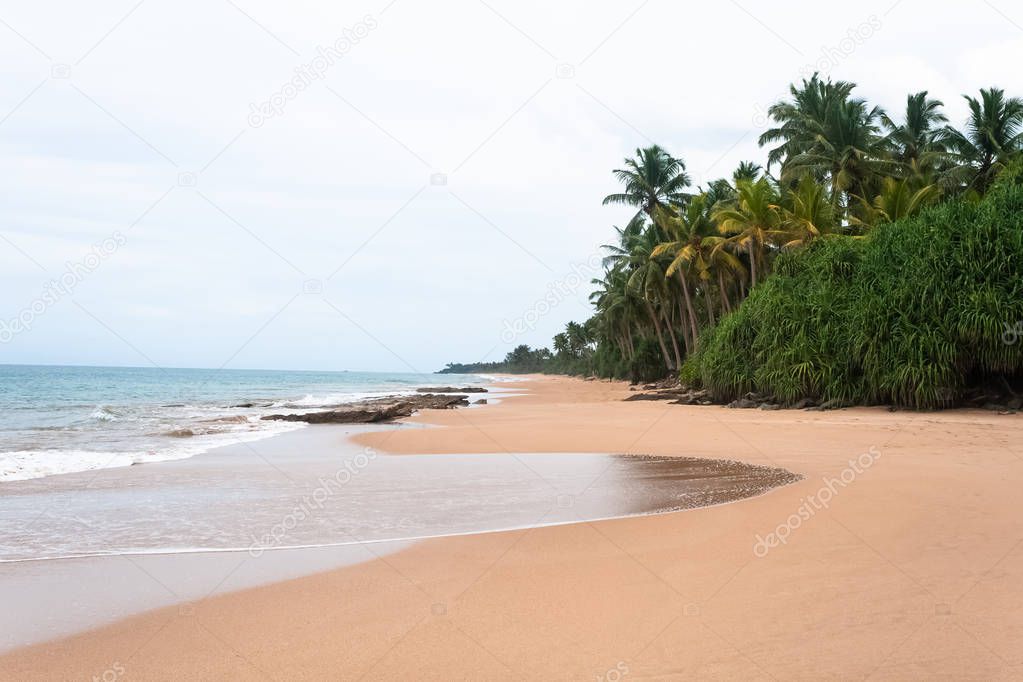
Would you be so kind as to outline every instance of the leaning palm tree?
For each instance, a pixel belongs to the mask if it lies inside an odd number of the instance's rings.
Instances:
[[[996,176],[1023,147],[1023,100],[1016,98],[1006,98],[1003,90],[997,88],[981,89],[979,99],[964,95],[971,111],[964,133],[952,128],[947,129],[948,146],[957,165],[948,175],[951,180],[968,191],[984,194],[991,186]]]
[[[651,217],[658,206],[676,206],[684,204],[688,197],[684,190],[691,182],[684,163],[681,159],[672,157],[661,147],[654,145],[644,149],[636,149],[636,158],[625,159],[625,168],[613,170],[614,175],[624,186],[624,192],[609,195],[603,199],[603,205],[616,204],[632,206]]]
[[[728,240],[720,234],[712,218],[707,195],[701,194],[694,198],[682,213],[663,210],[657,214],[657,221],[669,239],[656,247],[651,256],[657,258],[667,256],[669,260],[665,272],[666,277],[675,276],[682,289],[691,333],[686,345],[695,349],[699,336],[697,317],[692,300],[689,283],[691,277],[695,279],[705,299],[709,325],[715,325],[715,314],[711,286],[716,276],[723,307],[730,307],[724,282],[725,272],[736,273],[743,271],[741,263],[726,247]]]
[[[713,218],[719,225],[719,230],[726,235],[731,235],[731,241],[749,256],[751,284],[754,288],[757,284],[759,267],[763,263],[765,248],[769,245],[781,234],[781,214],[776,190],[765,177],[754,183],[740,182],[737,188],[737,197],[733,207],[720,209],[714,212]]]
[[[671,293],[666,284],[664,271],[656,260],[651,258],[651,254],[661,240],[654,224],[637,233],[627,229],[618,231],[623,239],[619,245],[607,245],[603,247],[609,254],[604,260],[606,266],[623,269],[628,272],[627,289],[641,300],[652,324],[667,367],[673,370],[680,364],[680,354],[668,311]],[[665,326],[663,322],[667,322],[667,331],[674,347],[675,362],[673,362],[664,338]],[[637,216],[632,223],[642,219]]]

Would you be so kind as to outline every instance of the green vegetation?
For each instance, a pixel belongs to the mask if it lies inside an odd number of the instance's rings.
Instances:
[[[603,201],[638,209],[606,250],[604,277],[593,280],[595,315],[583,325],[573,323],[555,339],[554,351],[540,363],[545,371],[647,380],[675,375],[725,401],[753,391],[783,402],[805,398],[847,404],[887,403],[924,409],[955,404],[972,385],[1023,378],[1023,294],[1023,102],[994,87],[965,98],[970,114],[962,130],[949,125],[942,103],[923,92],[908,95],[904,112],[894,116],[855,95],[856,84],[814,77],[790,87],[790,97],[768,109],[773,124],[758,140],[768,150],[766,167],[744,161],[731,176],[692,190],[685,163],[657,146],[641,149],[614,174],[623,188]]]

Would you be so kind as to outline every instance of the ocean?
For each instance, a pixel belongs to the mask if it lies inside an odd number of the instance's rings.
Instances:
[[[0,483],[76,472],[187,458],[220,446],[257,440],[306,426],[300,423],[261,421],[259,417],[271,413],[326,409],[365,398],[414,392],[417,387],[443,385],[483,385],[489,378],[475,375],[437,375],[404,373],[186,369],[107,367],[0,365]]]

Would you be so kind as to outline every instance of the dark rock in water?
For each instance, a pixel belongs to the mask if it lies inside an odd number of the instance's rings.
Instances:
[[[983,409],[991,411],[1004,412],[1009,410],[1008,406],[995,403],[986,403],[983,407]]]
[[[1018,410],[1023,409],[1023,399],[1019,398],[1013,398],[1006,403],[1006,404],[1009,409],[1014,410]]]
[[[427,387],[417,388],[415,392],[422,393],[487,393],[488,389],[481,387],[466,387],[458,388],[449,386],[447,387]]]
[[[805,398],[798,401],[793,405],[793,409],[803,409],[815,407],[818,404],[813,399]]]
[[[340,409],[325,411],[294,414],[278,414],[263,416],[262,420],[294,421],[314,424],[333,423],[379,423],[410,416],[415,412],[422,409],[449,409],[470,404],[466,395],[444,395],[426,394],[398,399],[383,399],[359,403]]]
[[[780,410],[782,406],[780,404],[772,403],[762,403],[759,407],[760,410],[771,411]]]
[[[478,405],[484,405],[488,404],[488,400],[486,399],[480,399],[473,401],[472,405],[473,404]]]

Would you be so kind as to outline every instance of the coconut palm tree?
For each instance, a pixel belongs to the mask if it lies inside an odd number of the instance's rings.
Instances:
[[[657,260],[651,257],[653,251],[661,240],[657,227],[651,224],[638,233],[627,229],[618,231],[623,238],[619,245],[604,245],[609,254],[604,260],[613,267],[620,267],[629,273],[627,288],[642,301],[654,329],[667,367],[674,370],[680,363],[681,359],[670,316],[671,291],[667,286],[664,272]],[[674,347],[674,363],[664,340],[665,322],[667,322],[667,331]],[[637,217],[633,223],[642,218]]]
[[[683,190],[692,184],[683,160],[673,157],[657,145],[643,149],[637,149],[635,158],[625,159],[625,168],[613,170],[614,175],[624,186],[624,192],[609,195],[603,199],[603,205],[618,204],[636,207],[648,216],[652,216],[658,206],[678,206],[684,204],[689,196]]]
[[[979,99],[964,95],[969,105],[970,114],[964,133],[952,128],[946,128],[947,144],[957,165],[948,175],[957,183],[968,191],[984,194],[991,186],[995,177],[1023,147],[1023,100],[1016,98],[1007,98],[1002,88],[981,89]]]
[[[701,194],[694,198],[683,212],[661,211],[657,213],[657,221],[669,239],[656,247],[651,255],[656,258],[667,256],[668,262],[665,272],[666,277],[675,276],[682,289],[691,332],[692,348],[695,349],[699,336],[697,318],[688,279],[694,278],[703,294],[707,308],[708,321],[713,327],[716,318],[711,290],[713,280],[717,278],[723,306],[728,295],[724,283],[725,272],[733,273],[744,272],[741,262],[725,248],[729,241],[720,234],[712,218],[707,195]]]
[[[808,176],[803,176],[796,188],[787,192],[786,204],[783,208],[782,230],[787,233],[786,241],[781,248],[789,248],[806,245],[823,234],[832,233],[838,226],[836,215],[825,187]]]
[[[774,104],[769,112],[779,126],[764,133],[760,139],[760,145],[782,142],[769,152],[769,165],[779,163],[783,166],[780,178],[783,185],[794,186],[804,174],[830,183],[832,203],[837,209],[850,194],[864,195],[877,172],[891,168],[892,164],[887,159],[888,144],[880,132],[883,110],[878,107],[870,107],[863,99],[850,97],[855,83],[822,81],[816,73],[810,80],[804,80],[802,89],[792,85],[793,101]]]
[[[942,192],[939,186],[933,183],[921,185],[915,177],[900,179],[887,177],[882,180],[881,191],[870,201],[859,196],[858,200],[862,205],[861,217],[852,219],[853,224],[866,228],[912,216],[924,207],[934,203],[940,198]]]
[[[934,168],[944,157],[947,151],[946,141],[948,120],[942,111],[943,101],[929,98],[926,90],[908,96],[903,122],[898,124],[886,113],[881,114],[880,119],[883,126],[888,132],[886,140],[890,146],[895,158],[907,167],[911,175],[914,168],[923,169]]]
[[[768,114],[779,125],[766,131],[759,139],[760,146],[776,143],[781,143],[769,151],[767,168],[777,165],[784,165],[787,160],[809,151],[815,146],[817,134],[825,125],[837,105],[848,100],[856,84],[843,81],[833,82],[829,79],[823,82],[816,72],[809,80],[803,79],[801,86],[790,85],[791,101],[778,101],[769,108]]]
[[[760,165],[750,161],[741,161],[733,173],[732,177],[734,184],[744,180],[749,181],[756,181],[764,170]]]
[[[720,233],[731,236],[730,241],[749,256],[751,285],[755,287],[758,281],[758,270],[764,259],[764,250],[782,233],[781,226],[782,218],[777,191],[765,177],[755,182],[742,181],[738,184],[736,201],[732,207],[720,209],[714,212],[713,218],[718,224]]]

